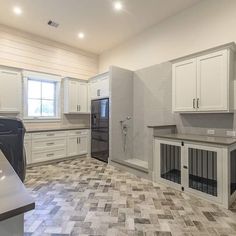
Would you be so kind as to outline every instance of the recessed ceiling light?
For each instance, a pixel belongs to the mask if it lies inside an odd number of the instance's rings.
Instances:
[[[123,6],[121,2],[120,1],[116,1],[115,3],[114,1],[114,9],[118,11],[122,10]]]
[[[79,38],[82,39],[85,37],[84,33],[82,32],[81,31],[78,35]]]
[[[16,6],[13,8],[13,12],[17,15],[21,15],[22,13],[22,9],[20,7]]]

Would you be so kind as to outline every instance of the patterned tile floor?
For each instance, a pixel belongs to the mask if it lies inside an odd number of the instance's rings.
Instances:
[[[26,186],[30,191],[36,202],[36,209],[30,212],[25,215],[25,236],[59,236],[94,235],[121,236],[125,235],[146,236],[194,235],[198,236],[202,235],[236,235],[236,207],[229,211],[189,195],[140,178],[93,159],[85,158],[80,159],[69,160],[58,163],[29,168],[27,172]]]

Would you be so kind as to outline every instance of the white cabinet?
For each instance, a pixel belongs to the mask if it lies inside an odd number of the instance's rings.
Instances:
[[[229,71],[228,67],[229,51],[227,50],[220,51],[205,55],[197,58],[197,88],[198,110],[201,111],[227,111],[229,108],[228,104],[229,82],[229,76],[228,78]]]
[[[68,137],[67,140],[68,140],[67,143],[67,148],[68,146],[67,152],[67,156],[74,156],[78,155],[79,151],[78,153],[78,136],[70,136],[72,137]]]
[[[105,74],[99,75],[91,79],[89,83],[90,91],[90,96],[91,100],[94,99],[104,98],[109,97],[109,77],[108,73],[103,73]]]
[[[55,160],[68,157],[84,155],[88,155],[89,143],[89,130],[86,129],[84,130],[57,131],[38,132],[32,133],[27,133],[25,136],[25,146],[27,162],[28,164]]]
[[[173,79],[173,110],[176,111],[195,111],[196,88],[197,84],[196,63],[196,59],[191,59],[189,60],[183,61],[175,64],[174,63],[172,67]]]
[[[21,109],[22,97],[22,81],[21,74],[22,73],[11,70],[0,69],[0,114],[3,113],[20,113]]]
[[[154,145],[154,181],[158,181],[168,185],[179,190],[188,192],[228,208],[235,199],[236,197],[236,173],[235,169],[236,165],[236,145],[230,146],[223,146],[215,144],[211,144],[194,142],[190,142],[182,140],[171,140],[159,138],[155,138]]]
[[[64,80],[64,113],[68,114],[69,113],[88,113],[88,87],[86,82],[77,81],[73,79],[68,79],[68,78]]]
[[[64,131],[56,131],[54,132],[41,132],[33,133],[32,136],[32,163],[34,163],[53,160],[62,158],[66,157],[67,151],[67,147],[66,132]]]
[[[175,63],[172,66],[172,87],[173,111],[178,112],[231,112],[233,109],[233,64],[233,51],[229,48],[220,50],[209,53],[205,53],[193,58]]]
[[[84,131],[78,130],[74,131],[70,131],[68,132],[67,145],[68,149],[67,152],[67,156],[72,156],[88,154],[88,130],[82,130]]]

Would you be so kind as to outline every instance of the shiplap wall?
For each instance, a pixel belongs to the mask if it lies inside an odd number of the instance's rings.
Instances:
[[[89,78],[98,73],[98,55],[90,53],[77,49],[36,36],[18,31],[0,24],[0,65],[19,68],[35,71],[53,74],[87,80]]]

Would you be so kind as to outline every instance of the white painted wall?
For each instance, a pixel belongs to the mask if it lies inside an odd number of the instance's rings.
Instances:
[[[236,0],[203,0],[202,2],[172,17],[153,27],[123,43],[123,44],[105,52],[100,55],[99,70],[101,72],[107,71],[109,65],[114,65],[133,70],[144,68],[153,65],[186,55],[203,50],[229,42],[236,41]]]

